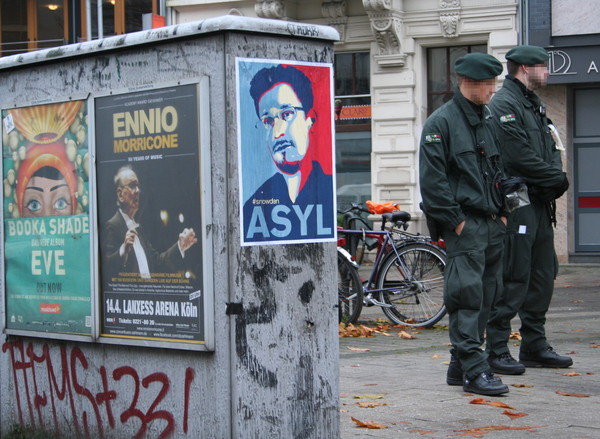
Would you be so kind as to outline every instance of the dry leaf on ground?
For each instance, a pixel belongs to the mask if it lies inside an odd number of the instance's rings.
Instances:
[[[574,371],[569,371],[571,372],[563,373],[563,376],[580,376],[581,374]]]
[[[489,405],[497,407],[510,409],[514,410],[514,408],[504,403],[498,401],[494,401],[494,402],[486,400],[483,398],[475,398],[468,403],[473,404],[478,404]]]
[[[405,331],[401,330],[398,334],[399,337],[405,339],[412,339],[416,338],[414,336],[410,334]]]
[[[383,395],[373,394],[367,394],[363,395],[357,395],[352,398],[356,399],[382,399],[383,397]]]
[[[462,437],[469,436],[479,438],[483,437],[484,434],[491,431],[512,430],[522,430],[533,431],[539,428],[546,427],[544,426],[524,426],[520,427],[512,426],[488,426],[484,427],[480,427],[469,429],[453,430],[461,434],[453,435],[450,437]]]
[[[579,397],[583,398],[586,397],[590,397],[590,395],[586,394],[573,393],[557,391],[555,393],[559,395],[566,396],[575,397]]]
[[[359,428],[378,429],[383,429],[388,428],[387,426],[382,424],[378,424],[373,421],[360,421],[353,417],[350,418],[356,423]]]
[[[360,401],[362,402],[357,402],[356,405],[363,408],[373,408],[383,406],[387,406],[388,404],[389,403],[371,402],[364,402]]]
[[[365,348],[357,348],[348,346],[347,349],[358,352],[369,352],[370,350],[371,349]]]
[[[501,413],[507,416],[512,419],[516,419],[521,417],[528,416],[528,414],[524,413],[514,412],[507,410]]]

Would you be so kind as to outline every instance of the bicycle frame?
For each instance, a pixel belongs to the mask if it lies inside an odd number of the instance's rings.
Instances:
[[[446,311],[443,302],[444,267],[447,265],[443,242],[433,242],[429,236],[406,232],[411,218],[410,213],[399,210],[381,212],[381,230],[375,230],[359,213],[371,213],[379,207],[369,205],[368,212],[361,204],[353,203],[348,210],[340,211],[343,226],[338,228],[338,289],[340,316],[355,322],[363,306],[379,306],[392,322],[416,327],[433,325],[443,317]],[[366,281],[360,276],[359,269],[366,250],[376,250],[373,265]],[[362,249],[357,248],[359,243]]]
[[[394,240],[391,232],[387,230],[377,231],[359,231],[355,230],[339,229],[338,233],[349,235],[363,235],[376,238],[382,241],[381,245],[378,245],[376,256],[371,272],[367,281],[363,283],[363,290],[365,294],[370,294],[384,292],[388,292],[398,294],[398,287],[381,289],[375,288],[380,264],[384,256],[388,254],[386,250],[390,249],[394,251],[399,265],[399,269],[405,279],[411,281],[411,284],[407,286],[403,289],[412,293],[408,295],[414,295],[412,285],[413,275],[408,268],[398,253],[398,248],[402,248],[402,244],[398,245],[394,245]],[[392,305],[387,304],[370,297],[369,299],[372,304],[382,307],[392,307]]]

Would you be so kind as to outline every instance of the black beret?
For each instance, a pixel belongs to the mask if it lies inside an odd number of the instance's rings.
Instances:
[[[498,76],[502,72],[503,68],[502,64],[497,59],[490,55],[484,53],[474,52],[475,53],[470,53],[458,59],[455,63],[454,67],[457,74],[475,80],[482,80],[494,78]]]
[[[505,58],[521,65],[533,65],[542,64],[548,62],[548,58],[549,56],[547,52],[544,48],[537,46],[530,46],[524,45],[515,47],[508,51]]]

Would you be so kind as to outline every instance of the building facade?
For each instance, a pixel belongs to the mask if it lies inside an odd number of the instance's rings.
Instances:
[[[0,0],[0,31],[3,55],[133,31],[149,27],[148,17],[161,18],[165,24],[177,24],[230,14],[327,25],[337,28],[341,39],[335,45],[335,82],[336,174],[339,208],[352,201],[395,201],[412,214],[415,221],[410,230],[426,232],[419,206],[418,149],[421,127],[429,114],[451,97],[454,84],[452,68],[454,60],[468,52],[484,51],[504,61],[504,54],[516,44],[534,44],[546,47],[551,52],[549,85],[539,92],[565,144],[564,166],[570,177],[571,189],[558,201],[558,222],[555,239],[559,262],[600,262],[600,186],[594,164],[600,160],[600,132],[595,131],[593,104],[600,98],[600,59],[596,56],[600,43],[600,35],[594,27],[600,17],[591,2],[583,0],[206,0],[56,0],[51,4],[35,0],[19,2]],[[50,18],[59,24],[53,32],[61,35],[48,34]]]
[[[562,215],[558,222],[563,231],[557,234],[557,241],[566,251],[570,262],[600,262],[600,175],[597,170],[600,159],[600,126],[595,106],[600,98],[600,35],[597,24],[600,20],[600,12],[593,3],[582,0],[530,0],[527,21],[528,26],[524,30],[525,37],[533,44],[546,47],[550,53],[549,84],[540,94],[547,103],[549,113],[566,139],[566,156],[562,162],[569,174],[571,184],[568,194],[560,200],[559,211]]]
[[[185,22],[226,14],[235,14],[314,23],[332,26],[338,30],[341,39],[335,46],[336,133],[338,208],[350,201],[393,201],[412,214],[415,221],[410,230],[425,232],[425,227],[419,207],[420,195],[418,184],[418,148],[421,129],[428,115],[452,96],[454,80],[452,68],[455,60],[468,52],[477,51],[487,52],[501,59],[508,50],[519,42],[520,9],[518,0],[367,0],[245,1],[168,0],[173,22]]]

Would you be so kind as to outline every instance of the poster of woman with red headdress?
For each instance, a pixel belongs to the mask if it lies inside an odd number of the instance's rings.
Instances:
[[[2,110],[3,192],[6,320],[7,329],[56,333],[90,335],[92,326],[91,311],[89,194],[89,165],[87,111],[84,100],[64,102]]]

